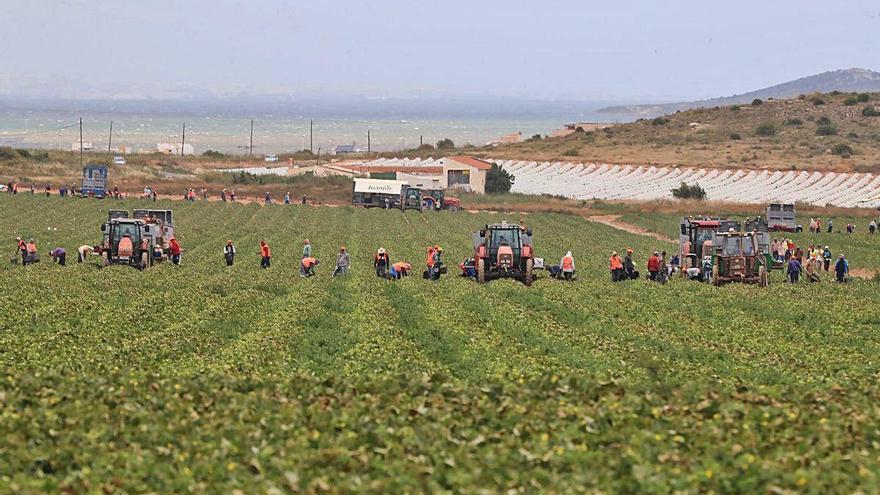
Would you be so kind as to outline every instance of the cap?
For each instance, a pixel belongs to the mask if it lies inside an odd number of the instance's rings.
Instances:
[[[385,249],[383,248],[379,248],[378,253],[379,254],[385,254]]]
[[[340,245],[340,250],[343,251],[347,250],[346,249],[346,248],[343,244],[341,247]]]

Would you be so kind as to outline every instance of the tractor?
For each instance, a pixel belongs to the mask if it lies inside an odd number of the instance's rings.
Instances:
[[[725,232],[732,228],[737,231],[740,229],[740,223],[734,220],[722,219],[683,218],[680,224],[680,257],[683,275],[687,273],[687,269],[700,267],[705,256],[711,256],[714,235],[717,231]]]
[[[458,198],[448,197],[442,189],[423,189],[423,194],[422,201],[425,208],[429,210],[441,211],[442,210],[448,210],[452,212],[457,212],[461,210],[461,203]]]
[[[132,266],[141,269],[151,266],[156,262],[167,258],[169,251],[169,243],[174,234],[172,210],[134,210],[132,214],[125,210],[109,210],[108,221],[101,226],[103,241],[95,250],[101,256],[103,265],[119,264]]]
[[[765,239],[766,233],[756,232],[739,232],[731,229],[727,232],[717,232],[714,236],[712,243],[712,283],[717,286],[733,282],[755,284],[765,287],[769,285],[769,272],[772,266],[772,257],[768,251]]]
[[[534,270],[543,266],[543,260],[539,258],[534,258],[531,230],[505,221],[499,224],[485,225],[483,229],[474,233],[472,237],[476,264],[476,279],[478,283],[484,283],[491,280],[502,278],[512,278],[521,282],[527,286],[531,285],[535,277]]]

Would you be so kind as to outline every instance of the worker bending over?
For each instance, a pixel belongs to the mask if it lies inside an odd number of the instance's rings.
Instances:
[[[311,277],[315,275],[315,268],[320,262],[319,260],[313,257],[306,257],[301,260],[300,269],[300,276],[304,278]]]
[[[64,248],[60,247],[56,247],[49,253],[53,260],[55,262],[61,266],[66,266],[66,252]]]
[[[404,276],[408,276],[412,268],[412,264],[403,261],[392,263],[389,274],[389,278],[393,280],[397,280]]]
[[[87,245],[83,245],[78,248],[78,263],[82,263],[85,262],[87,256],[94,252],[94,247]]]

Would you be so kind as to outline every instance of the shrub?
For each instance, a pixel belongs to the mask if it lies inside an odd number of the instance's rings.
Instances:
[[[452,140],[448,138],[443,138],[445,139],[442,139],[436,143],[436,148],[439,149],[451,149],[455,147],[455,145],[453,141]]]
[[[26,159],[31,157],[31,154],[29,150],[25,149],[16,149],[16,151],[22,158],[26,158]]]
[[[838,90],[833,90],[830,94],[830,95],[834,96],[838,96],[842,93]]]
[[[850,146],[846,144],[841,143],[836,145],[832,148],[832,154],[840,156],[844,158],[849,158],[853,154],[853,150]]]
[[[820,125],[816,130],[816,134],[820,136],[831,136],[837,134],[837,129],[834,125]]]
[[[844,105],[847,106],[852,106],[857,105],[858,101],[857,97],[853,96],[849,96],[851,97],[847,97],[844,101]]]
[[[488,172],[486,178],[485,191],[489,194],[500,194],[509,192],[516,178],[493,162],[490,170]]]
[[[221,158],[225,156],[222,152],[217,151],[209,149],[202,153],[202,156],[214,158]]]
[[[539,141],[543,139],[543,136],[540,134],[535,134],[529,139],[532,141]]]
[[[562,153],[563,156],[574,157],[578,156],[580,151],[576,148],[572,148],[567,150]]]
[[[757,98],[753,100],[751,104],[753,106],[759,106],[763,104],[763,100]]]
[[[736,112],[740,111],[741,107],[738,105],[734,105],[730,107],[730,109],[732,112]]]
[[[689,185],[683,181],[678,188],[675,188],[671,191],[674,197],[680,199],[687,199],[706,200],[706,192],[699,184]]]
[[[863,109],[862,114],[863,116],[870,117],[875,117],[880,116],[880,111],[877,111],[876,107],[870,106],[868,106]]]
[[[853,132],[849,132],[846,136],[850,139],[858,139],[859,137],[859,135],[857,133]]]
[[[585,131],[585,129],[581,126],[577,126],[575,130],[575,133],[584,133]]]
[[[734,132],[729,135],[729,138],[732,140],[741,140],[742,138],[742,136],[738,133]]]
[[[823,116],[816,120],[817,125],[831,125],[831,120],[827,116]]]
[[[663,117],[658,117],[652,120],[652,125],[658,126],[661,125],[665,125],[669,123],[669,120]]]
[[[857,101],[860,102],[866,102],[870,100],[870,95],[867,93],[861,93],[856,96]]]
[[[776,127],[772,124],[766,123],[758,126],[755,130],[755,135],[761,137],[767,137],[772,136],[776,134]]]
[[[803,125],[803,121],[801,119],[797,118],[790,118],[785,121],[784,120],[784,125],[789,126],[799,126]]]
[[[4,146],[0,148],[0,160],[12,160],[20,156],[12,147]]]
[[[820,97],[817,96],[810,99],[814,106],[818,106],[825,105],[825,100]]]

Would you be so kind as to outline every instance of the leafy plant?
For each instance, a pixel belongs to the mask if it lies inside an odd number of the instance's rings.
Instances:
[[[758,126],[755,130],[755,135],[761,137],[768,137],[776,135],[777,130],[775,125],[769,123],[765,123]]]
[[[450,149],[455,148],[455,144],[452,140],[448,138],[446,138],[439,140],[436,144],[436,148],[439,149]]]
[[[493,163],[491,169],[487,172],[485,189],[487,194],[501,194],[509,192],[515,180],[515,177],[507,171]]]
[[[824,124],[826,125],[819,125],[816,130],[816,134],[820,136],[829,136],[836,135],[838,131],[836,127],[832,125]]]
[[[657,117],[652,120],[652,125],[659,126],[665,125],[669,123],[669,119],[662,117]]]
[[[688,199],[705,200],[707,196],[706,191],[698,184],[689,185],[683,181],[679,187],[672,189],[673,196],[678,199]]]

